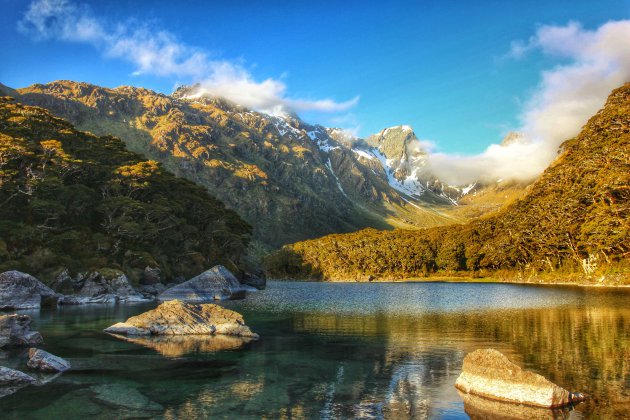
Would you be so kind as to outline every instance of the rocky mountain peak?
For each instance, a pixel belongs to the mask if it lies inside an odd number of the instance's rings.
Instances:
[[[526,144],[529,142],[523,133],[519,132],[516,132],[512,131],[514,132],[509,132],[503,139],[500,145],[504,147],[509,146],[515,144]]]

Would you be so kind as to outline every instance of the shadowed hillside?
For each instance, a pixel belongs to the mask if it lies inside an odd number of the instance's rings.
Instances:
[[[166,279],[190,276],[220,262],[235,270],[241,265],[252,229],[236,213],[208,194],[205,189],[169,173],[159,164],[127,150],[121,140],[110,136],[100,137],[75,130],[72,125],[40,108],[20,105],[9,98],[0,98],[0,270],[20,269],[49,280],[66,267],[72,272],[108,268],[124,270],[132,280],[137,280],[145,267],[160,267]]]

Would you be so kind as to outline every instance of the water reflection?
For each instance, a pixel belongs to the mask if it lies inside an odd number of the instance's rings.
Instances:
[[[432,418],[630,418],[630,310],[627,293],[561,288],[512,287],[507,285],[400,285],[373,285],[271,284],[268,290],[256,295],[259,299],[225,303],[232,309],[242,312],[249,325],[262,336],[257,342],[224,345],[214,340],[187,340],[133,339],[124,341],[100,332],[103,328],[148,309],[144,307],[89,308],[42,312],[34,321],[46,340],[46,349],[70,360],[76,368],[44,386],[26,388],[0,400],[2,418],[113,417],[139,415],[128,407],[149,406],[162,408],[159,416],[167,419],[186,418]],[[461,397],[453,386],[466,353],[483,347],[494,347],[522,366],[543,375],[569,390],[587,393],[593,398],[569,411],[529,411],[521,407]],[[103,396],[103,383],[120,385],[113,390],[134,389],[126,394],[126,406],[115,406]],[[470,301],[473,310],[461,310]]]
[[[242,347],[253,340],[250,338],[225,335],[190,335],[180,336],[176,335],[166,336],[124,336],[116,334],[110,334],[111,336],[127,342],[150,348],[167,357],[180,357],[187,354],[198,353],[207,353],[225,350],[234,350]]]
[[[469,394],[458,392],[464,403],[464,410],[472,420],[483,420],[487,419],[504,420],[530,420],[534,419],[541,420],[549,420],[566,419],[570,417],[570,408],[560,409],[546,409],[537,407],[533,407],[517,404],[513,404],[495,401]]]

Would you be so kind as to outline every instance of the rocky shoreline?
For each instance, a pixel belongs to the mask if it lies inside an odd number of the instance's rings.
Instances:
[[[251,331],[240,314],[207,302],[219,300],[242,299],[249,292],[259,289],[240,283],[236,277],[223,266],[216,266],[187,281],[167,288],[156,282],[147,292],[147,287],[137,290],[133,288],[124,274],[116,272],[111,275],[99,272],[80,274],[73,278],[67,271],[62,272],[49,287],[31,275],[17,271],[8,271],[0,274],[0,310],[31,310],[62,305],[125,304],[156,301],[163,302],[154,309],[107,328],[105,332],[130,342],[152,348],[165,355],[177,355],[179,349],[184,347],[218,350],[237,348],[260,337]],[[30,375],[10,367],[0,366],[0,397],[10,395],[29,385],[41,385],[73,367],[69,362],[38,347],[44,344],[44,339],[39,332],[31,330],[31,317],[25,314],[0,315],[0,350],[29,347],[26,368],[42,374]],[[173,336],[190,336],[194,339],[167,340]],[[153,340],[151,336],[162,336],[162,340]],[[264,285],[264,280],[257,279],[258,283]],[[217,334],[227,338],[216,338]]]
[[[149,302],[157,300],[162,302],[177,299],[197,303],[244,298],[247,292],[255,291],[265,286],[265,279],[248,273],[247,281],[258,285],[258,288],[242,283],[225,267],[218,265],[183,283],[165,285],[159,281],[159,272],[147,267],[145,274],[147,281],[136,289],[132,286],[124,273],[114,270],[96,271],[80,273],[72,277],[66,269],[56,277],[49,287],[35,277],[19,271],[8,271],[0,274],[0,310],[37,309],[44,306],[131,303]]]

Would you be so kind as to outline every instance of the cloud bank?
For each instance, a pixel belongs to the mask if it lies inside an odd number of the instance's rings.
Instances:
[[[610,91],[630,81],[630,20],[611,21],[594,30],[586,30],[578,23],[572,22],[564,26],[543,26],[526,42],[513,42],[508,56],[515,60],[533,52],[538,51],[547,56],[559,59],[564,63],[542,73],[541,81],[524,107],[520,116],[521,125],[517,130],[529,140],[526,144],[517,142],[506,146],[491,145],[482,154],[474,156],[457,156],[442,154],[433,154],[430,159],[430,168],[439,177],[452,184],[464,184],[479,179],[486,180],[505,179],[530,180],[540,174],[557,155],[558,148],[562,142],[577,135],[587,120],[603,106]]]
[[[35,0],[29,6],[24,16],[18,23],[18,28],[21,32],[38,40],[52,39],[93,45],[108,57],[129,61],[135,68],[134,75],[147,74],[158,76],[183,78],[200,84],[200,93],[224,97],[243,106],[265,112],[275,113],[287,111],[343,112],[356,105],[359,100],[358,96],[346,102],[336,102],[332,99],[308,100],[287,97],[287,85],[280,80],[270,78],[258,82],[249,71],[239,63],[226,60],[213,59],[208,52],[181,42],[170,32],[158,29],[139,21],[110,23],[93,15],[88,7],[65,0]]]

